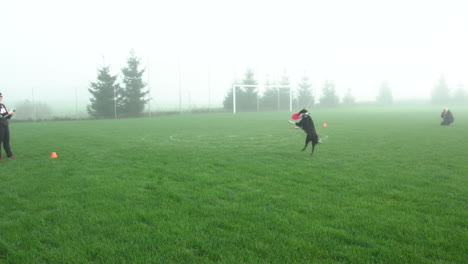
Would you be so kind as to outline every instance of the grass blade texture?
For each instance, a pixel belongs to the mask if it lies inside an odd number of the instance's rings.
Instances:
[[[304,132],[287,123],[291,116],[289,112],[192,114],[136,119],[23,123],[11,123],[11,146],[18,159],[0,162],[0,263],[379,263],[465,263],[468,259],[467,203],[468,189],[468,108],[454,109],[455,123],[449,127],[440,126],[440,108],[363,108],[309,109],[320,137],[324,139],[311,157],[310,148],[301,153],[305,137]],[[51,152],[57,152],[58,158],[50,159]]]

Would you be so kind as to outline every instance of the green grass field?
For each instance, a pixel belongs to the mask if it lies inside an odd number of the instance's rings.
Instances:
[[[315,156],[300,151],[306,134],[287,123],[292,113],[189,114],[137,119],[63,122],[11,123],[12,147],[17,159],[0,162],[0,263],[312,263],[465,263],[468,259],[468,108],[454,109],[455,123],[452,127],[440,127],[440,108],[375,108],[319,109],[311,111],[320,137],[329,136],[316,150]],[[57,152],[59,159],[50,159],[51,152]],[[326,121],[328,128],[321,126]]]

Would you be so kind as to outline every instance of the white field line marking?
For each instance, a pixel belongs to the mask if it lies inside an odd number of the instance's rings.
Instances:
[[[214,141],[218,141],[226,139],[230,139],[238,141],[237,142],[237,144],[242,144],[243,140],[251,141],[256,140],[258,140],[262,138],[270,138],[275,137],[271,134],[263,133],[258,133],[253,136],[241,136],[233,134],[217,135],[206,135],[208,134],[191,135],[190,137],[197,140],[186,140],[180,139],[178,135],[173,135],[169,136],[169,141],[188,143],[198,144],[203,143],[211,144]],[[283,137],[277,137],[280,139]],[[143,137],[142,140],[146,140]]]
[[[174,135],[172,135],[169,137],[171,141],[179,142],[190,143],[192,143],[187,141],[186,141],[175,138]]]

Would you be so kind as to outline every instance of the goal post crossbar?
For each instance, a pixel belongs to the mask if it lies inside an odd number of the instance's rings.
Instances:
[[[289,88],[289,111],[292,112],[292,90],[290,85],[284,86],[286,85],[244,85],[234,84],[232,88],[233,98],[233,112],[235,115],[236,111],[236,88],[252,87],[259,88]],[[258,96],[258,92],[257,95],[257,112],[259,109]],[[278,94],[278,107],[279,105],[279,92]]]

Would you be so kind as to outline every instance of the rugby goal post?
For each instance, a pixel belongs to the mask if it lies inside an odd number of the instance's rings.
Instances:
[[[236,88],[252,87],[257,88],[277,88],[278,100],[278,108],[279,106],[279,89],[284,88],[288,88],[289,90],[289,111],[292,112],[292,91],[291,86],[275,85],[233,85],[232,89],[233,97],[233,113],[236,114]],[[257,94],[257,111],[259,111],[259,102],[258,91]]]

